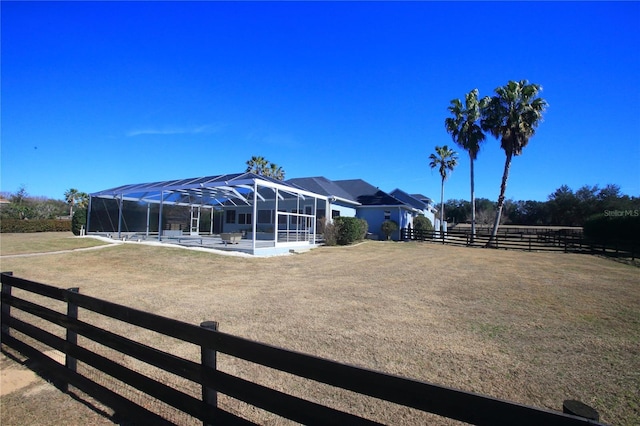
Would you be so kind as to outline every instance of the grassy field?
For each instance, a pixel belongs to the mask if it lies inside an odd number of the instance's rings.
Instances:
[[[558,411],[564,399],[579,399],[599,410],[603,422],[622,425],[640,424],[640,269],[587,255],[486,250],[421,243],[368,242],[357,246],[320,248],[301,255],[267,258],[230,257],[179,249],[127,244],[106,249],[24,258],[3,258],[2,269],[18,276],[62,287],[78,286],[83,293],[194,324],[209,320],[218,320],[222,331],[326,358]],[[221,356],[219,368],[291,393],[391,424],[455,424],[302,380]],[[77,423],[41,405],[61,397],[39,393],[29,397],[29,387],[1,397],[0,423],[21,424],[35,404],[42,413],[32,424]],[[221,397],[221,405],[268,425],[286,423]],[[186,344],[171,344],[146,335],[132,335],[151,345],[169,344],[172,353],[196,360],[198,349]],[[2,255],[14,252],[8,239],[2,237]]]
[[[90,238],[77,238],[70,232],[51,232],[49,233],[38,233],[0,234],[0,253],[2,256],[32,253],[40,253],[70,250],[95,247],[107,244],[96,239]]]

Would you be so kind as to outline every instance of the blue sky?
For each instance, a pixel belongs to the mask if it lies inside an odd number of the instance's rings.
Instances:
[[[324,176],[333,180],[362,178],[388,192],[398,187],[410,193],[420,192],[439,201],[440,183],[438,172],[429,170],[428,157],[436,145],[453,144],[443,125],[449,102],[477,87],[483,97],[510,80],[524,79],[543,85],[542,95],[550,105],[540,126],[521,156],[513,160],[506,198],[542,200],[560,186],[618,184],[625,194],[640,196],[640,2],[302,2],[188,2],[1,2],[1,191],[14,192],[23,184],[29,194],[60,198],[68,187],[91,193],[123,184],[240,172],[251,155],[261,155],[284,168],[288,177]],[[476,196],[497,200],[505,157],[494,137],[488,136],[476,163]],[[469,159],[459,148],[461,162],[445,185],[445,198],[469,198]]]

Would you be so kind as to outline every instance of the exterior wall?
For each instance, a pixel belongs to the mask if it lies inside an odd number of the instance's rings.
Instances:
[[[382,224],[385,219],[385,211],[390,212],[390,220],[395,221],[398,225],[399,229],[391,235],[391,239],[396,240],[400,240],[400,232],[401,228],[406,227],[410,223],[412,223],[412,217],[410,212],[404,208],[400,208],[397,206],[374,206],[370,207],[362,207],[358,208],[356,217],[366,220],[368,224],[369,233],[377,235],[378,239],[383,240],[386,238],[381,229]]]
[[[424,211],[423,212],[425,217],[429,219],[434,227],[435,229],[435,219],[436,221],[435,215],[433,212],[426,210]]]
[[[336,203],[330,203],[329,208],[327,212],[327,217],[332,218],[333,212],[337,211],[341,217],[356,217],[357,213],[355,208],[351,206],[343,205]]]

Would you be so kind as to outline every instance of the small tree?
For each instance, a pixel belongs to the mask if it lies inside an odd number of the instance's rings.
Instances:
[[[82,208],[81,209],[77,209],[73,216],[71,224],[71,229],[74,235],[80,235],[80,231],[83,226],[86,228],[87,210]]]
[[[384,233],[387,240],[389,240],[391,236],[392,233],[398,230],[398,223],[392,220],[386,220],[382,223],[381,228],[382,232]]]

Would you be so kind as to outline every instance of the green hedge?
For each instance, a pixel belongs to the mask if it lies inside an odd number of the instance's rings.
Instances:
[[[625,211],[613,211],[608,214],[601,214],[590,217],[585,223],[583,228],[585,237],[595,242],[604,243],[618,240],[619,241],[640,242],[640,216],[638,210],[627,210]]]
[[[8,219],[3,219],[0,223],[0,233],[23,233],[46,232],[67,232],[71,231],[71,221],[67,220],[30,220]]]
[[[366,221],[353,217],[338,217],[334,219],[335,226],[337,230],[336,241],[338,245],[347,245],[360,240],[364,239],[368,229],[368,225]]]

